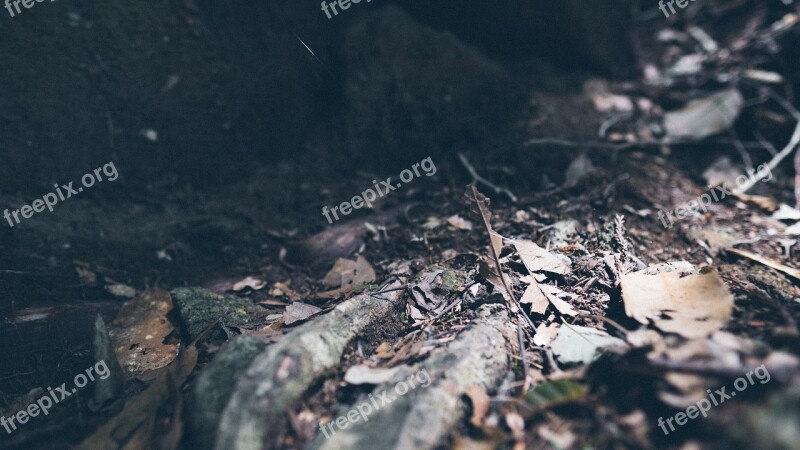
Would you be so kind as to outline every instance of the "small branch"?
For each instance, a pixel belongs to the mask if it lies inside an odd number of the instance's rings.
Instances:
[[[783,107],[796,121],[796,127],[789,142],[786,147],[773,157],[768,164],[769,171],[766,174],[765,171],[759,171],[744,184],[734,191],[741,194],[745,193],[779,165],[781,161],[794,151],[800,143],[800,112],[789,102],[775,93],[771,88],[763,87],[769,96]]]
[[[517,197],[509,190],[495,185],[479,175],[473,166],[469,162],[463,153],[458,153],[459,158],[461,162],[469,173],[473,179],[473,182],[480,182],[485,185],[494,190],[495,193],[502,193],[509,197],[509,198],[513,203],[517,203]]]

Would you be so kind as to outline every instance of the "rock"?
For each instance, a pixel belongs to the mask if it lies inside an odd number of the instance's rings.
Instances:
[[[441,448],[452,429],[465,415],[465,405],[461,399],[469,387],[477,384],[489,391],[494,391],[506,376],[510,367],[509,354],[515,354],[515,331],[504,306],[486,304],[477,309],[478,317],[447,346],[435,349],[427,359],[411,368],[408,372],[416,373],[416,383],[423,382],[411,390],[407,376],[379,386],[370,395],[378,400],[383,393],[392,403],[374,402],[379,406],[368,413],[365,405],[370,405],[370,398],[362,395],[354,405],[344,405],[336,412],[341,417],[361,406],[369,423],[364,423],[363,419],[352,422],[344,429],[334,427],[334,434],[327,427],[325,435],[321,432],[308,448],[329,450],[338,449],[378,449],[411,450]],[[402,394],[401,383],[406,383],[407,392]],[[425,374],[424,379],[420,379],[419,374]]]
[[[275,447],[283,432],[288,411],[300,401],[310,387],[339,365],[346,348],[355,338],[371,330],[396,323],[403,296],[398,290],[378,295],[361,294],[340,304],[331,312],[315,320],[298,327],[257,357],[246,371],[238,380],[235,390],[222,415],[214,448],[220,450],[249,450]],[[396,288],[401,284],[397,282],[386,287],[387,290]]]
[[[589,2],[582,0],[530,0],[526,1],[504,0],[489,2],[478,0],[440,0],[433,2],[426,0],[397,0],[419,20],[435,27],[451,30],[466,42],[479,48],[495,58],[505,61],[536,57],[556,60],[563,65],[576,66],[582,70],[589,66],[609,72],[625,72],[634,67],[634,54],[630,37],[633,22],[629,0],[600,0]]]
[[[178,288],[171,292],[175,307],[189,339],[193,340],[209,326],[217,320],[223,318],[225,325],[242,326],[257,317],[263,316],[266,311],[254,305],[248,300],[233,296],[221,295],[204,288]]]
[[[246,335],[242,335],[221,348],[218,354],[202,371],[193,388],[192,406],[189,410],[189,424],[195,445],[201,448],[211,448],[215,438],[215,432],[220,421],[222,413],[236,386],[235,380],[249,367],[253,360],[263,351],[266,346],[265,342],[260,339]]]
[[[402,10],[393,5],[365,16],[351,27],[345,39],[347,74],[345,88],[349,136],[353,155],[370,155],[362,161],[379,168],[400,163],[412,163],[430,156],[442,155],[454,148],[478,147],[477,140],[497,135],[512,113],[527,100],[525,93],[500,66],[461,42],[452,34],[440,32],[419,24]]]

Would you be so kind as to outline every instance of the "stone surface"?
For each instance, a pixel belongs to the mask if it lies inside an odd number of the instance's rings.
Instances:
[[[215,439],[215,432],[223,411],[235,389],[235,380],[249,367],[252,362],[264,349],[267,345],[260,339],[246,335],[242,335],[224,346],[210,363],[204,368],[193,387],[193,396],[189,413],[189,424],[192,438],[195,444],[201,448],[210,448]]]
[[[187,333],[190,340],[194,339],[209,326],[217,320],[223,318],[225,325],[241,326],[266,313],[264,309],[256,306],[248,300],[233,296],[220,295],[203,288],[177,288],[171,292],[175,306],[184,329]]]

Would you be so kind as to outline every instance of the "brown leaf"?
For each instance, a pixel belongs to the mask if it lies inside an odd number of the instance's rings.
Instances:
[[[531,303],[532,312],[539,314],[544,314],[548,303],[553,305],[561,314],[574,316],[578,313],[571,305],[558,296],[567,296],[571,295],[554,286],[539,283],[532,279],[531,282],[519,303]]]
[[[321,309],[312,305],[307,304],[300,302],[296,302],[286,307],[284,314],[284,323],[287,325],[304,320],[321,311]]]
[[[323,285],[330,288],[354,287],[370,283],[376,281],[376,275],[373,268],[367,260],[359,255],[355,261],[353,261],[341,258],[337,260],[333,267],[328,273],[323,280]]]
[[[730,318],[733,310],[733,297],[715,270],[708,270],[685,276],[676,271],[650,275],[639,272],[623,275],[621,284],[626,314],[645,324],[651,319],[660,330],[676,333],[688,338],[704,337],[723,327]]]
[[[523,263],[531,274],[542,271],[563,275],[571,273],[571,262],[568,257],[551,253],[530,240],[519,239],[514,241],[514,245]]]
[[[457,215],[453,215],[447,219],[448,224],[453,227],[457,229],[467,231],[472,230],[472,223],[469,221],[464,219]]]
[[[162,368],[174,360],[177,354],[179,345],[175,344],[163,344],[164,339],[172,333],[174,328],[166,316],[173,309],[172,299],[169,292],[158,289],[143,292],[132,299],[124,303],[116,318],[109,326],[109,331],[120,365],[128,375],[140,376],[150,371]]]
[[[474,384],[469,386],[465,389],[465,393],[470,399],[472,406],[472,415],[469,422],[474,426],[478,428],[482,427],[485,421],[487,415],[490,409],[490,398],[487,394],[484,387],[478,384]]]
[[[121,412],[112,418],[77,446],[77,450],[105,450],[155,448],[152,438],[154,426],[160,407],[166,403],[174,392],[171,387],[171,383],[175,386],[181,386],[194,369],[197,363],[198,354],[195,346],[191,345],[184,348],[184,352],[168,366],[148,388],[129,401]]]
[[[262,280],[252,276],[249,276],[239,281],[232,286],[232,290],[236,292],[242,291],[247,288],[254,290],[258,290],[263,289],[267,284]]]
[[[82,286],[88,286],[93,287],[97,285],[97,275],[89,269],[89,264],[85,262],[79,261],[74,261],[76,273],[78,274],[80,282]]]
[[[538,283],[534,282],[529,285],[520,300],[521,304],[531,304],[531,312],[538,314],[544,314],[549,304],[549,302],[547,298],[540,288]]]

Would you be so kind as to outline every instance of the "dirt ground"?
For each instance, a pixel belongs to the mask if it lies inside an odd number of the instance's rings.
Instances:
[[[710,204],[706,210],[666,225],[659,214],[713,192],[715,183],[773,160],[796,133],[798,6],[707,0],[665,19],[657,6],[610,0],[584,9],[577,2],[503,5],[358,5],[329,21],[317,7],[240,1],[228,6],[185,0],[148,5],[40,3],[0,23],[0,50],[6,57],[0,115],[4,139],[0,201],[12,211],[112,160],[120,178],[104,182],[0,232],[0,413],[7,419],[103,359],[111,376],[76,392],[45,417],[32,417],[12,433],[0,428],[0,448],[682,448],[800,448],[798,232],[795,151],[771,168],[769,180]],[[377,413],[372,431],[354,426],[329,440],[320,430],[390,383],[390,374],[422,368],[433,373],[430,386]],[[658,424],[761,365],[772,377],[668,434]],[[327,221],[323,211],[350,199],[428,158],[430,168],[339,221]],[[570,358],[557,341],[570,330],[590,330],[575,339],[592,344],[588,357]],[[732,117],[720,108],[686,111],[717,94],[735,110]],[[644,297],[659,313],[639,321],[634,304]],[[720,282],[690,289],[679,284],[705,276]],[[676,281],[658,264],[682,261]],[[282,388],[263,384],[285,372],[293,374]],[[481,350],[490,335],[493,349],[481,358],[459,349]],[[382,311],[371,310],[389,293],[398,298]],[[663,302],[683,302],[690,319]],[[325,342],[307,351],[308,334]],[[240,438],[253,428],[258,445]],[[422,408],[439,398],[441,411]],[[654,280],[632,285],[634,274]],[[481,359],[499,364],[478,371]]]

